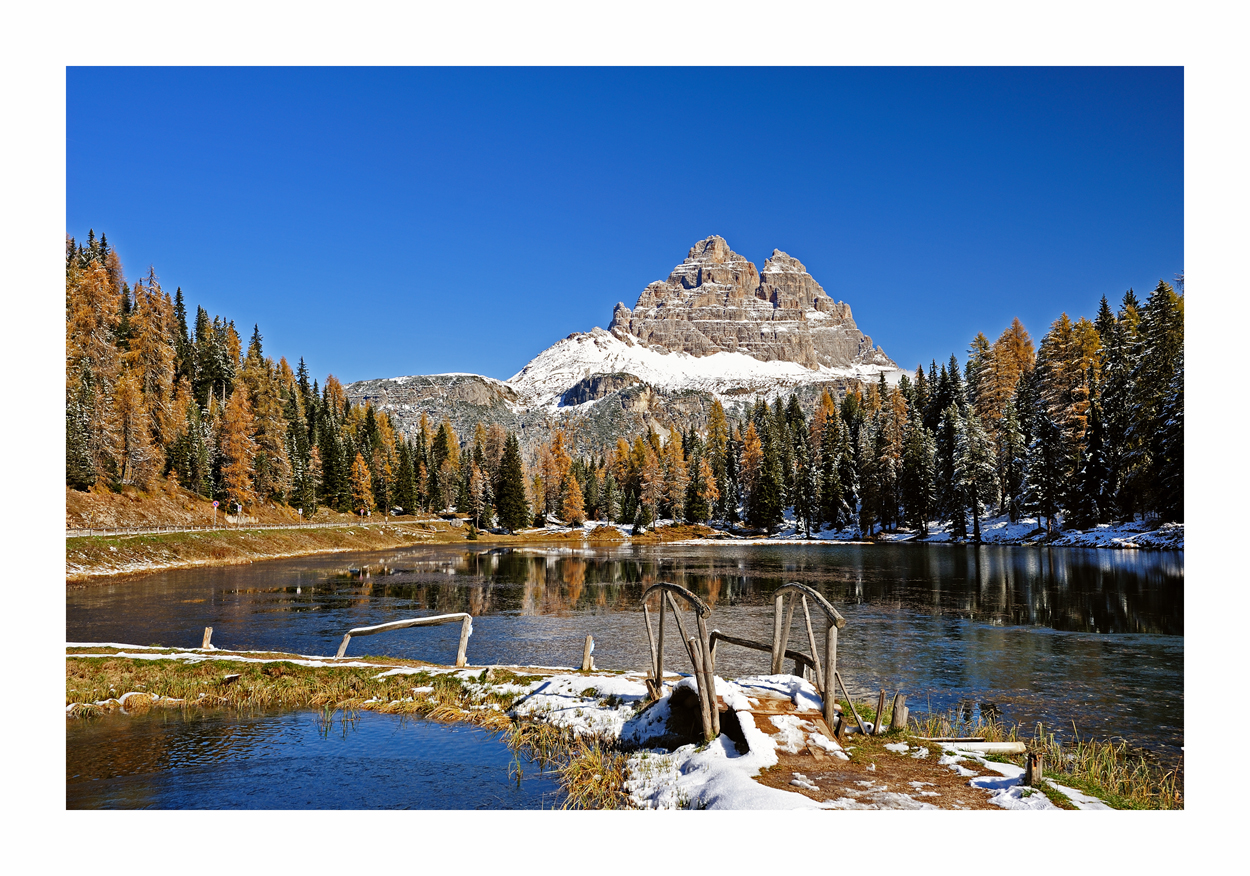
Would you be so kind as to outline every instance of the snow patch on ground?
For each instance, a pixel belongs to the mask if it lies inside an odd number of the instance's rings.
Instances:
[[[528,695],[513,707],[513,712],[518,717],[539,720],[567,729],[578,735],[620,737],[626,721],[635,714],[634,704],[641,702],[648,694],[640,673],[630,673],[621,676],[595,677],[574,674],[553,676],[534,683]]]
[[[983,544],[1047,545],[1125,549],[1184,550],[1184,524],[1149,521],[1131,521],[1115,524],[1102,524],[1088,530],[1059,531],[1048,541],[1043,524],[1030,517],[1013,522],[1004,516],[984,519],[980,524]],[[964,541],[954,538],[947,523],[931,522],[927,536],[908,529],[891,532],[873,532],[870,540],[856,525],[834,530],[817,530],[808,534],[794,517],[792,507],[784,511],[782,524],[768,536],[745,537],[726,531],[723,538],[678,540],[668,543],[672,545],[703,545],[721,543],[744,545],[912,542],[931,544],[971,543],[971,526]],[[531,533],[544,531],[553,535],[580,532],[585,535],[602,526],[613,528],[626,537],[634,535],[632,525],[603,521],[588,521],[578,528],[550,522],[544,529],[526,530]],[[671,525],[680,521],[665,519],[656,521],[647,528]],[[586,549],[568,548],[570,552]]]
[[[1049,779],[1044,779],[1050,786],[1066,796],[1073,805],[1082,810],[1104,810],[1111,811],[1112,807],[1095,797],[1085,794],[1078,790],[1061,785]]]

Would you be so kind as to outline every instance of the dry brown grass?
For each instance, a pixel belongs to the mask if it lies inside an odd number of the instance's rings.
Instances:
[[[506,741],[513,750],[526,755],[543,769],[554,768],[559,776],[560,784],[566,795],[564,809],[605,809],[612,810],[633,808],[629,795],[624,790],[629,755],[620,749],[615,739],[574,735],[571,731],[541,722],[516,722],[507,729]]]
[[[457,543],[465,540],[463,529],[454,529],[442,520],[409,522],[373,523],[331,528],[218,530],[136,535],[79,537],[66,539],[66,583],[83,583],[171,568],[248,563],[259,560],[332,552],[382,550],[424,543]]]
[[[379,670],[401,664],[422,668],[429,664],[391,660],[364,667],[311,667],[280,659],[264,663],[232,661],[227,658],[192,664],[173,659],[137,660],[121,657],[85,657],[66,654],[66,701],[68,717],[89,717],[124,708],[119,699],[132,691],[143,695],[127,697],[124,707],[128,713],[157,706],[187,709],[222,707],[243,711],[310,708],[328,712],[369,710],[446,721],[462,721],[502,731],[512,724],[506,715],[517,695],[484,686],[470,686],[454,674],[438,672],[433,665],[414,674],[378,678]],[[529,678],[501,672],[498,683],[523,681]],[[414,692],[421,687],[432,687],[433,691]]]
[[[953,713],[925,715],[911,719],[908,735],[937,737],[958,736],[983,737],[988,741],[1023,741],[1030,751],[1041,754],[1044,762],[1044,774],[1053,780],[1097,797],[1117,809],[1184,809],[1183,763],[1165,764],[1145,752],[1117,742],[1082,739],[1077,734],[1071,742],[1062,742],[1038,724],[1032,736],[1021,735],[1018,726],[978,719],[970,722]],[[1023,767],[1025,755],[999,758]],[[914,740],[919,746],[926,743]]]

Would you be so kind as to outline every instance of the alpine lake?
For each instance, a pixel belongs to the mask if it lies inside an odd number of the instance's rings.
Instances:
[[[517,547],[422,546],[378,553],[338,554],[166,572],[66,589],[66,642],[198,647],[207,626],[218,648],[333,656],[347,629],[436,614],[467,612],[475,616],[467,653],[470,665],[578,666],[589,633],[598,669],[645,669],[650,659],[640,599],[646,586],[663,581],[686,586],[713,607],[708,628],[757,641],[772,641],[773,591],[787,582],[802,582],[821,592],[848,621],[839,634],[838,669],[855,699],[875,699],[879,689],[904,692],[913,717],[930,712],[1015,723],[1029,736],[1038,723],[1057,736],[1122,740],[1173,763],[1182,756],[1184,691],[1184,552],[1042,547],[891,544],[719,544]],[[67,808],[550,808],[562,802],[556,782],[484,729],[364,713],[348,718],[301,712],[244,716],[223,712],[159,712],[67,721]],[[457,650],[460,624],[399,630],[352,642],[349,653],[384,655],[448,664]],[[768,656],[739,648],[722,648],[715,669],[723,677],[768,673]],[[666,649],[665,667],[688,670],[672,642]]]

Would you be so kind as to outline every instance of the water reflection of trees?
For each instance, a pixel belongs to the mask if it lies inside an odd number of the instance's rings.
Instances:
[[[1040,625],[1068,631],[1183,634],[1183,556],[1132,552],[983,546],[877,546],[827,548],[769,548],[651,549],[645,552],[496,550],[467,552],[362,569],[327,579],[328,589],[305,586],[299,595],[284,587],[274,611],[350,607],[376,614],[384,603],[387,612],[558,615],[570,612],[637,610],[642,589],[659,580],[686,586],[713,606],[764,605],[778,586],[791,580],[811,584],[837,605],[889,605],[1005,625]]]

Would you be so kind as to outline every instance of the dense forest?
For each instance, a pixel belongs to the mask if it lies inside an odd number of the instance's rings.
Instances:
[[[838,400],[826,392],[813,416],[806,417],[795,398],[756,403],[748,418],[731,422],[717,401],[705,430],[621,437],[606,457],[581,456],[560,430],[527,461],[515,436],[496,424],[458,437],[447,420],[436,426],[423,417],[415,435],[399,434],[386,413],[351,403],[338,379],[311,380],[302,358],[296,368],[265,355],[258,326],[245,347],[233,324],[200,308],[190,321],[180,288],[171,299],[153,272],[129,286],[116,253],[92,231],[85,244],[66,239],[66,484],[74,490],[148,488],[161,477],[237,511],[261,502],[288,504],[310,517],[320,505],[355,514],[378,509],[405,514],[456,510],[480,525],[515,530],[552,518],[578,525],[588,519],[647,525],[658,519],[735,523],[763,530],[780,524],[789,508],[801,533],[850,528],[862,533],[950,524],[953,537],[979,540],[982,521],[991,516],[1035,517],[1051,530],[1149,516],[1174,522],[1184,519],[1184,410],[1183,277],[1174,286],[1162,280],[1143,304],[1130,289],[1114,311],[1104,296],[1094,321],[1059,316],[1037,346],[1017,319],[992,343],[981,333],[973,339],[962,367],[954,354],[890,385],[884,380],[853,388]]]

